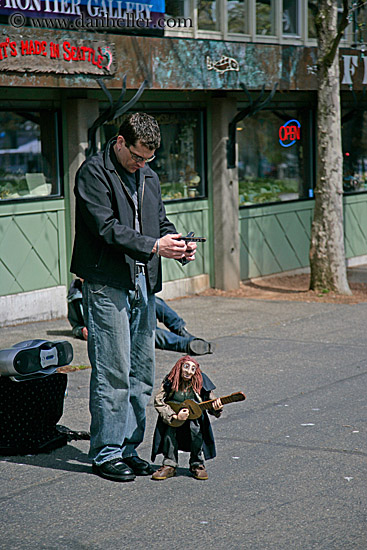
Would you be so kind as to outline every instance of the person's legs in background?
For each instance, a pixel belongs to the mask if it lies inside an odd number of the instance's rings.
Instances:
[[[155,343],[155,347],[158,349],[186,353],[188,349],[190,342],[195,337],[189,338],[181,337],[174,333],[158,327],[156,327]]]
[[[160,298],[156,296],[155,299],[157,320],[165,325],[169,329],[168,331],[157,326],[156,330],[155,345],[157,349],[173,351],[195,355],[201,355],[213,353],[214,349],[214,345],[208,342],[203,339],[197,338],[188,332],[185,327],[186,323],[181,317]]]
[[[171,308],[168,305],[164,300],[156,296],[155,298],[156,308],[156,314],[158,321],[165,325],[169,331],[181,336],[190,337],[194,337],[186,331],[185,327],[186,325],[185,321]]]

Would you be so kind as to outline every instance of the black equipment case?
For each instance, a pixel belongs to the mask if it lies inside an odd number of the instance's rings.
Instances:
[[[40,379],[28,380],[24,382],[13,381],[10,377],[0,376],[0,456],[6,456],[32,454],[47,452],[67,444],[67,435],[58,431],[56,426],[63,413],[64,398],[67,385],[67,375],[62,373],[56,373]]]

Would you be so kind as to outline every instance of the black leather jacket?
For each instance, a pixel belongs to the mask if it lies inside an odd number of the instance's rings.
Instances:
[[[76,204],[76,215],[75,238],[71,266],[71,272],[88,281],[118,288],[133,289],[135,278],[135,259],[146,264],[148,287],[151,292],[160,292],[162,284],[160,258],[151,252],[156,240],[169,233],[177,233],[175,226],[167,219],[161,194],[158,176],[147,166],[139,170],[140,182],[138,186],[141,234],[134,229],[135,215],[135,207],[130,193],[118,175],[110,157],[110,151],[117,138],[113,138],[107,145],[105,151],[96,154],[85,161],[77,172],[75,188]]]

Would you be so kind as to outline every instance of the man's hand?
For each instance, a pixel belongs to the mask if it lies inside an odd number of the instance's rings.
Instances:
[[[169,234],[159,239],[159,255],[167,258],[176,259],[180,259],[186,257],[188,247],[184,241],[178,240],[182,235],[181,233],[177,234]],[[152,252],[157,253],[157,247],[155,243]],[[189,245],[192,243],[188,243]]]

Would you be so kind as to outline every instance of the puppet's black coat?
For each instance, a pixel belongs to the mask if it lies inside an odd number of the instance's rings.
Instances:
[[[202,416],[198,419],[203,437],[203,452],[206,460],[216,457],[216,452],[213,432],[210,423],[207,412],[203,411]],[[156,425],[153,440],[151,459],[153,463],[157,455],[162,453],[164,437],[166,430],[168,426],[159,415]],[[177,440],[179,450],[190,452],[190,448],[191,438],[189,426],[190,421],[186,421],[182,426],[175,428],[177,431]],[[210,399],[210,392],[215,389],[215,385],[211,381],[208,376],[202,373],[203,381],[203,386],[200,395],[202,401],[206,401]],[[166,377],[163,383],[167,399],[171,392],[171,384]]]

